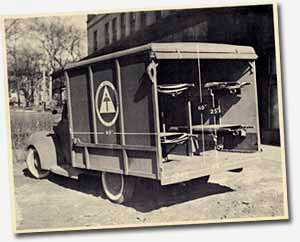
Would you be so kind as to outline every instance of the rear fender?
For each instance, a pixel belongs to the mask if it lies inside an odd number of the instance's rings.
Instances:
[[[42,170],[43,169],[48,170],[52,167],[57,166],[58,160],[58,149],[55,135],[53,132],[41,131],[31,135],[29,138],[27,146],[27,150],[31,148],[35,148],[39,155]]]

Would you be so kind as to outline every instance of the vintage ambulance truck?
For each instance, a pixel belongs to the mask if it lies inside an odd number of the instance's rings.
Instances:
[[[136,180],[140,177],[159,180],[162,186],[171,184],[184,182],[222,172],[226,175],[226,171],[238,171],[258,157],[260,147],[255,62],[257,55],[252,47],[205,43],[151,43],[146,45],[93,58],[87,59],[68,65],[62,73],[66,84],[67,100],[61,119],[53,128],[53,132],[39,132],[32,135],[29,140],[27,161],[28,169],[35,178],[44,178],[51,172],[76,179],[80,174],[89,174],[101,177],[104,191],[108,198],[117,203],[128,201],[133,195]]]

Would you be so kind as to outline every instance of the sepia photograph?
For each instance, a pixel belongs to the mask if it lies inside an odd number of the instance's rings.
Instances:
[[[6,66],[1,68],[6,74],[7,108],[11,149],[11,186],[15,233],[20,233],[161,226],[279,220],[289,220],[287,193],[284,126],[279,48],[278,7],[276,3],[223,6],[198,6],[186,8],[165,8],[66,14],[47,14],[36,16],[2,16]]]

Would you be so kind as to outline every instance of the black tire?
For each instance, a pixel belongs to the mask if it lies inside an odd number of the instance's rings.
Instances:
[[[102,172],[101,178],[104,191],[109,200],[119,204],[129,201],[132,197],[135,189],[135,183],[136,179],[133,177],[129,176],[125,176],[121,174],[118,174],[106,172]]]

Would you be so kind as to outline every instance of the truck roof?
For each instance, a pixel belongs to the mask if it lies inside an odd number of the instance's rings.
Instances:
[[[101,56],[83,60],[77,62],[71,63],[66,66],[65,70],[76,68],[87,65],[93,64],[97,62],[118,58],[123,56],[130,55],[141,52],[150,51],[155,58],[160,59],[238,59],[253,60],[257,58],[255,51],[252,47],[247,46],[243,46],[224,44],[209,43],[197,42],[173,42],[171,43],[151,43],[137,47],[115,52]]]

